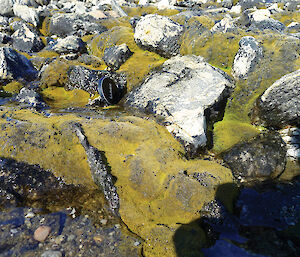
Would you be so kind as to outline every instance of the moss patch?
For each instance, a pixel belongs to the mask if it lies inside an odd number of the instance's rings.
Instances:
[[[4,87],[3,85],[3,90],[8,93],[13,94],[19,93],[20,90],[23,86],[23,84],[17,81],[12,81],[14,82],[11,82],[7,84]]]

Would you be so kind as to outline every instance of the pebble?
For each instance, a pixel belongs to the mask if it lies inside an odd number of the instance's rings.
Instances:
[[[30,219],[36,216],[35,215],[33,212],[28,212],[25,217],[26,218]]]
[[[100,220],[101,224],[106,225],[107,223],[107,219],[102,219]]]
[[[34,239],[40,242],[41,242],[45,241],[48,236],[49,235],[51,231],[51,227],[47,226],[41,226],[37,228],[34,233]]]
[[[60,251],[56,251],[48,250],[49,251],[45,251],[41,256],[42,257],[62,257],[62,253]]]

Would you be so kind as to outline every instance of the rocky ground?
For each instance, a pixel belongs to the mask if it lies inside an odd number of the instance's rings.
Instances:
[[[300,163],[300,3],[296,0],[217,0],[142,0],[138,1],[112,0],[61,1],[53,0],[0,0],[0,256],[175,256],[181,257],[196,256],[272,256],[300,256],[299,220],[300,214],[299,185]]]

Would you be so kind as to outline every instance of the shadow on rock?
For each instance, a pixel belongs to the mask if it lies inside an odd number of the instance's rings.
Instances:
[[[225,184],[218,187],[216,195],[216,199],[204,205],[200,212],[201,218],[195,220],[188,224],[182,224],[175,232],[173,239],[178,257],[198,257],[202,256],[211,257],[227,256],[236,257],[262,257],[266,256],[281,257],[300,256],[300,228],[299,224],[300,212],[300,177],[296,177],[293,181],[286,183],[266,182],[257,184],[250,187],[242,187],[237,198],[238,187],[233,184]]]

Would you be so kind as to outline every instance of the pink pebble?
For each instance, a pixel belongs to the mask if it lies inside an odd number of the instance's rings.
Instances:
[[[37,228],[34,233],[34,239],[40,242],[46,241],[44,240],[47,238],[51,231],[51,227],[47,226],[41,226]]]

